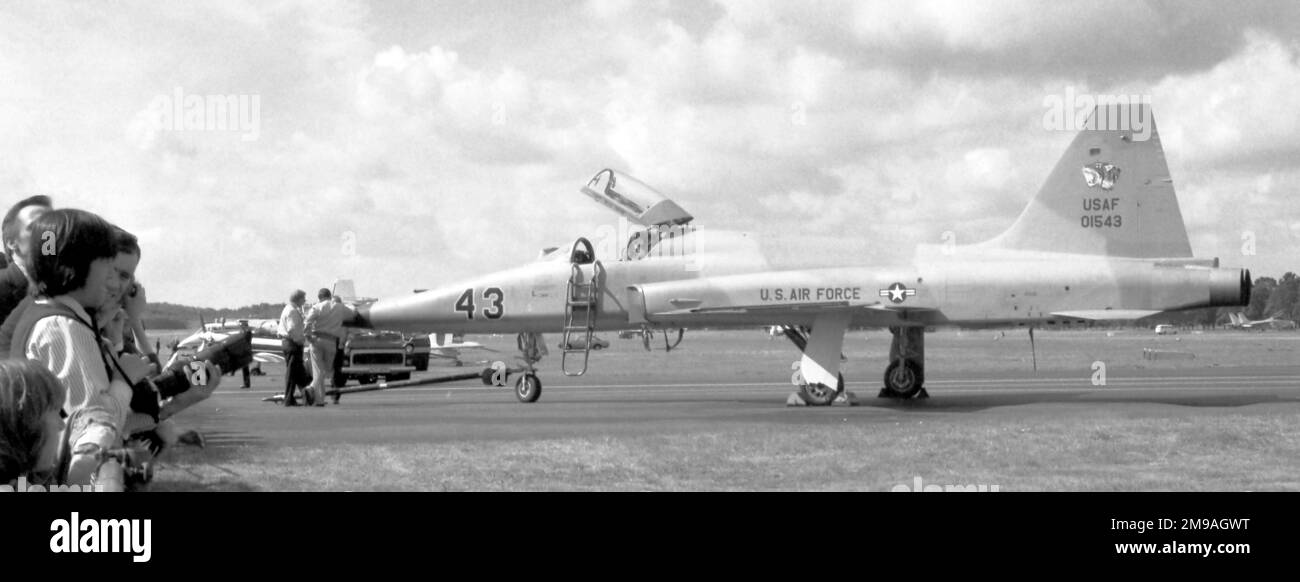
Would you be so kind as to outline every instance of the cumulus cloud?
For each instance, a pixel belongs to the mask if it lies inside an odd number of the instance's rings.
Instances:
[[[603,166],[627,171],[679,201],[707,228],[754,230],[782,262],[800,264],[810,258],[878,264],[908,256],[915,243],[938,243],[947,232],[968,243],[991,237],[1012,222],[1073,136],[1042,128],[1043,98],[1071,86],[1091,92],[1150,93],[1197,253],[1238,254],[1241,230],[1260,233],[1262,241],[1294,241],[1296,207],[1297,61],[1297,9],[1286,3],[1086,4],[829,1],[812,6],[774,0],[595,2],[489,11],[439,5],[404,7],[341,0],[321,9],[312,3],[223,3],[176,7],[132,6],[83,12],[67,3],[0,8],[0,127],[12,139],[0,146],[0,188],[54,193],[59,204],[94,209],[147,236],[142,276],[157,299],[213,305],[279,299],[285,285],[308,288],[351,275],[365,295],[401,292],[509,266],[615,220],[575,190]],[[257,94],[262,106],[261,136],[248,143],[234,133],[161,131],[148,118],[150,102],[178,87],[195,94]],[[1242,259],[1255,269],[1284,262],[1281,242]]]
[[[1300,111],[1295,107],[1294,97],[1300,89],[1300,48],[1293,42],[1257,33],[1249,33],[1247,43],[1239,53],[1207,70],[1193,74],[1169,76],[1153,87],[1152,92],[1159,100],[1160,130],[1166,142],[1177,148],[1177,156],[1187,163],[1221,162],[1258,160],[1262,156],[1276,161],[1278,155],[1293,157],[1300,149]]]

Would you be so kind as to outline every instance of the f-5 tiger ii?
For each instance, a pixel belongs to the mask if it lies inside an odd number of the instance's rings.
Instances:
[[[542,388],[534,369],[541,333],[563,333],[562,369],[571,376],[585,373],[592,332],[631,329],[780,327],[800,350],[801,396],[809,404],[828,405],[842,392],[841,355],[845,331],[851,326],[888,328],[893,335],[889,358],[884,367],[882,395],[903,398],[924,395],[924,330],[935,325],[974,327],[1136,319],[1163,311],[1248,304],[1251,288],[1248,270],[1219,267],[1218,259],[1194,258],[1153,119],[1148,137],[1125,130],[1086,129],[1077,135],[1023,212],[1006,231],[991,240],[971,245],[922,245],[911,259],[893,265],[851,264],[833,268],[771,269],[752,236],[693,229],[693,217],[676,203],[632,177],[607,169],[596,174],[580,191],[638,225],[621,248],[598,249],[582,237],[566,248],[549,249],[534,263],[412,295],[381,299],[360,309],[356,325],[385,329],[517,334],[527,363],[514,386],[520,401],[535,402]]]

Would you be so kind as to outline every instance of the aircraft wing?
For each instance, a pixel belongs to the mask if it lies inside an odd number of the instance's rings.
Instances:
[[[285,358],[280,354],[263,351],[254,351],[254,360],[260,363],[264,363],[285,364],[286,362]]]
[[[721,307],[702,307],[681,309],[659,312],[651,315],[714,314],[729,313],[761,315],[767,313],[814,313],[843,312],[849,315],[856,311],[901,312],[929,312],[938,311],[931,307],[906,307],[885,305],[878,302],[868,303],[840,302],[789,302],[791,303],[773,304],[741,305]]]
[[[646,321],[688,324],[693,317],[710,318],[734,316],[738,323],[771,324],[836,315],[856,322],[889,325],[908,318],[932,323],[943,319],[925,288],[910,289],[898,282],[902,278],[896,274],[881,274],[865,282],[860,271],[831,271],[811,272],[797,271],[704,278],[638,285],[629,288],[630,311],[635,319],[638,310]]]
[[[255,332],[252,341],[252,350],[256,361],[264,363],[284,363],[282,343],[279,339],[259,335]],[[193,334],[177,342],[174,351],[187,351],[192,352],[200,350],[210,343],[222,340],[229,337],[229,333],[210,331],[202,331]]]

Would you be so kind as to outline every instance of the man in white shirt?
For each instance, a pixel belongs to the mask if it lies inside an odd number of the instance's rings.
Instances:
[[[345,333],[343,322],[355,317],[356,311],[343,303],[332,300],[332,294],[329,289],[322,288],[318,294],[319,302],[310,309],[305,321],[306,335],[312,346],[312,367],[313,371],[312,388],[313,395],[309,399],[314,397],[316,406],[325,406],[325,392],[330,379],[333,375],[333,362],[340,343]]]
[[[306,372],[303,360],[306,341],[304,316],[302,310],[305,303],[305,290],[296,290],[291,295],[281,314],[279,324],[279,333],[286,364],[284,406],[297,406],[295,395],[296,390],[309,384],[305,381]],[[304,394],[309,405],[314,403],[314,397],[309,391]]]

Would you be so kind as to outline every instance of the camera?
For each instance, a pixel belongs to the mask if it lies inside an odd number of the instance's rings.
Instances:
[[[233,333],[225,338],[211,343],[190,357],[177,359],[158,375],[150,379],[157,388],[159,396],[169,398],[186,391],[195,383],[206,383],[198,371],[203,368],[203,363],[210,362],[219,367],[223,373],[239,369],[250,364],[253,360],[252,339],[251,329],[240,332]]]
[[[99,463],[91,482],[101,490],[108,491],[127,491],[142,488],[152,481],[155,471],[152,452],[134,447],[127,446],[118,448],[102,449],[95,454]],[[116,467],[108,466],[110,462],[116,463]]]

